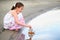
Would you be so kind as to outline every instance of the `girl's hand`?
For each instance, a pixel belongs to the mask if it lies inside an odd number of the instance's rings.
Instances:
[[[31,25],[29,25],[30,30],[31,29]]]
[[[31,25],[25,25],[28,27],[31,29]]]

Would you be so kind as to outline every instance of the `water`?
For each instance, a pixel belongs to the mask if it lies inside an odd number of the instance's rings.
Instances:
[[[27,24],[30,24],[31,25],[35,33],[34,37],[33,35],[33,40],[60,40],[60,10],[53,10],[49,11],[43,14],[38,16],[32,20]],[[30,38],[29,37],[27,33],[29,29],[25,28],[23,32],[25,34],[26,38]]]

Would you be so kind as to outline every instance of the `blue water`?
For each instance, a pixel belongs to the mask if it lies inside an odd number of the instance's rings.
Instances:
[[[33,40],[60,40],[60,10],[53,10],[48,12],[47,12],[42,15],[37,17],[34,19],[30,21],[30,23],[32,26],[33,30],[35,33],[34,37],[33,35]],[[23,32],[25,34],[26,38],[29,38],[28,33],[29,29],[27,28],[25,28]]]
[[[42,30],[44,31],[39,31],[42,29],[36,29],[38,30],[34,33],[36,33],[34,37],[34,38],[38,38],[38,40],[41,36],[43,38],[39,40],[60,40],[60,23],[55,23],[53,24],[48,26],[47,28],[43,29]]]
[[[38,26],[37,30],[34,30],[35,34],[33,37],[33,40],[60,40],[60,23],[56,22],[58,23],[56,23],[49,25],[45,28],[40,29]],[[28,38],[29,38],[28,35],[27,31],[28,33],[28,29],[25,29],[25,32],[24,32],[27,37]],[[44,31],[41,31],[42,30]]]

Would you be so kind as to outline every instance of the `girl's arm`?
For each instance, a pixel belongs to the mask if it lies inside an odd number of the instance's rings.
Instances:
[[[12,14],[14,17],[16,23],[22,26],[28,27],[31,28],[31,26],[26,24],[21,23],[18,19],[17,13],[13,12]]]

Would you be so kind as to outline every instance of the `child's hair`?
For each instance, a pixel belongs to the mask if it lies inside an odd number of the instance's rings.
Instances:
[[[16,6],[12,6],[11,10],[14,10],[17,6],[19,8],[23,6],[24,6],[24,4],[20,2],[18,2],[14,5]]]

